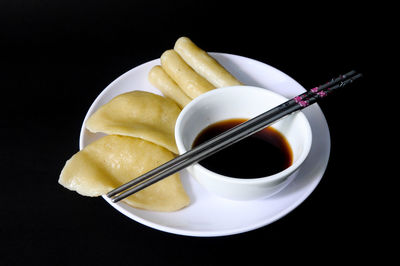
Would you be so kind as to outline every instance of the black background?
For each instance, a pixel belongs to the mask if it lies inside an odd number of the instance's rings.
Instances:
[[[382,49],[376,46],[376,41],[386,43],[386,34],[381,30],[392,24],[386,15],[390,7],[353,4],[349,2],[289,3],[238,1],[234,2],[166,1],[160,3],[151,1],[5,1],[0,2],[0,32],[1,144],[0,243],[0,265],[170,265],[215,265],[226,264],[251,265],[266,265],[275,260],[318,263],[385,260],[391,253],[384,239],[394,237],[377,223],[386,215],[375,193],[388,185],[374,182],[378,174],[372,165],[370,138],[375,136],[367,125],[371,118],[368,103],[374,89],[371,66],[381,55]],[[256,59],[276,67],[291,76],[306,88],[311,88],[347,71],[354,69],[364,74],[363,79],[330,97],[320,104],[328,122],[332,144],[330,161],[324,178],[309,198],[291,213],[270,225],[244,234],[215,238],[198,238],[175,235],[154,230],[131,220],[114,210],[101,198],[86,198],[65,189],[56,182],[66,160],[78,151],[79,132],[85,114],[97,95],[117,77],[134,67],[160,56],[162,52],[173,47],[175,40],[181,36],[188,36],[204,50],[236,54]]]

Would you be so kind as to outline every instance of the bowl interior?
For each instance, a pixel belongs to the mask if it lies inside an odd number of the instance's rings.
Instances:
[[[234,118],[243,118],[250,119],[286,101],[287,98],[267,90],[255,87],[247,86],[236,86],[224,88],[216,89],[200,96],[194,100],[183,109],[177,121],[175,132],[178,149],[181,154],[190,149],[194,140],[203,129],[211,124],[222,120]],[[292,149],[293,155],[293,166],[300,159],[305,158],[304,153],[307,153],[311,145],[311,130],[306,118],[301,112],[297,112],[286,117],[276,122],[272,126],[283,134],[288,141]]]

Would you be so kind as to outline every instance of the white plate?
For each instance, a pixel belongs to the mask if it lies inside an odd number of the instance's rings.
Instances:
[[[297,175],[289,185],[277,194],[269,198],[261,200],[244,202],[227,200],[216,196],[209,193],[202,187],[185,171],[181,171],[182,182],[191,199],[191,204],[180,211],[169,213],[146,211],[133,208],[121,202],[114,204],[104,195],[104,199],[112,206],[125,215],[138,222],[156,229],[176,234],[192,236],[221,236],[241,233],[256,229],[274,222],[294,209],[308,197],[318,184],[324,173],[328,162],[330,151],[330,134],[325,118],[319,106],[315,104],[302,111],[309,119],[314,138],[310,153]],[[235,55],[219,53],[211,53],[216,59],[245,84],[265,88],[277,92],[289,98],[306,91],[301,85],[284,73],[268,65],[255,60]],[[114,97],[122,93],[134,90],[142,90],[162,94],[147,81],[148,71],[155,65],[160,64],[160,60],[156,59],[132,69],[118,78],[102,91],[90,108],[84,121],[101,106],[109,101]],[[86,130],[83,123],[80,138],[80,150],[104,134],[93,134]]]

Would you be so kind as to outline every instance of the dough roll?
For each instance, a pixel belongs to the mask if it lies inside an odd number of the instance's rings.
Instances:
[[[175,44],[174,49],[183,59],[183,60],[199,74],[205,78],[217,88],[229,86],[241,85],[243,84],[230,73],[216,60],[186,37],[182,37],[177,40]]]
[[[150,71],[148,75],[148,79],[150,83],[158,89],[167,97],[173,100],[182,108],[188,104],[191,100],[182,90],[174,80],[165,72],[161,66],[158,65],[153,67]]]
[[[193,99],[202,94],[216,88],[212,84],[193,70],[180,56],[176,51],[172,50],[167,50],[162,54],[161,59],[161,63],[162,67],[165,71],[179,86],[183,90],[186,95]]]

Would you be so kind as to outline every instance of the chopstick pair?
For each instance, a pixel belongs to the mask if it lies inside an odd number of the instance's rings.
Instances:
[[[316,87],[289,100],[227,131],[209,140],[179,156],[144,174],[117,188],[106,194],[113,202],[117,202],[167,177],[225,148],[257,132],[270,125],[274,122],[296,111],[303,109],[328,95],[337,89],[343,87],[348,84],[361,77],[363,75],[357,73],[353,70],[332,80],[320,86]]]

